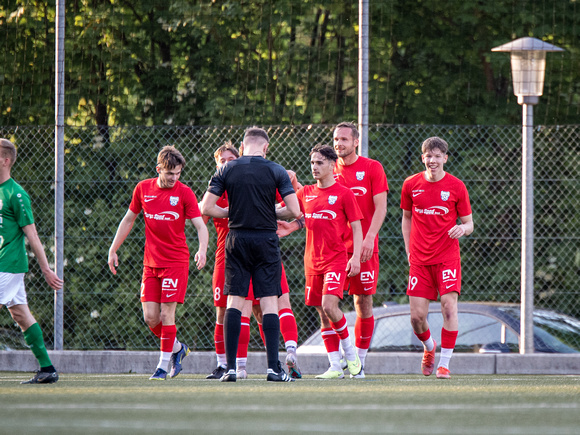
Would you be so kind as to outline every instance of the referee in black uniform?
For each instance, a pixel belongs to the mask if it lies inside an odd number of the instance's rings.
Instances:
[[[224,292],[228,297],[224,323],[224,335],[228,372],[220,379],[224,382],[236,382],[236,357],[241,321],[241,311],[247,295],[251,278],[255,297],[260,299],[260,304],[263,314],[263,328],[266,344],[268,365],[267,380],[277,382],[294,381],[283,370],[279,360],[279,335],[278,298],[281,294],[281,261],[277,228],[277,219],[287,219],[298,218],[301,214],[296,195],[285,168],[265,158],[270,139],[264,129],[253,127],[246,130],[240,150],[242,157],[227,163],[215,173],[210,182],[202,203],[202,214],[216,218],[228,218],[230,231],[227,236],[225,250],[225,279]],[[216,201],[227,191],[229,208],[225,209],[216,206]],[[286,207],[280,210],[276,210],[276,189],[285,201]]]

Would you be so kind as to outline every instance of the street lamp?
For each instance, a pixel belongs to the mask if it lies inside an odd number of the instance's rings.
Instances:
[[[533,222],[534,213],[533,202],[533,106],[538,103],[540,97],[543,93],[546,52],[564,51],[563,49],[535,38],[525,37],[491,49],[495,52],[509,52],[511,56],[511,63],[514,93],[518,98],[518,103],[523,107],[522,118],[522,234],[521,259],[521,295],[520,354],[534,353],[533,317],[534,293],[533,239],[534,235]]]

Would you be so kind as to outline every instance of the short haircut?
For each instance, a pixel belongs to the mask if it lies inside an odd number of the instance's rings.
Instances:
[[[335,163],[338,159],[338,156],[335,151],[334,148],[328,145],[320,144],[318,144],[311,150],[310,155],[311,157],[314,153],[318,153],[321,154],[325,159],[334,161]]]
[[[262,138],[267,142],[265,143],[269,143],[269,138],[267,132],[263,129],[256,126],[252,126],[245,130],[244,137],[244,141],[248,138],[252,140],[253,139],[258,138]]]
[[[12,167],[16,160],[17,155],[17,151],[15,145],[10,141],[6,139],[0,138],[0,154],[2,158],[10,158],[10,167]]]
[[[351,122],[340,122],[334,129],[334,131],[339,128],[347,128],[351,129],[351,135],[353,139],[357,139],[359,138],[359,134],[357,126],[353,123]]]
[[[434,149],[438,149],[444,154],[448,154],[448,145],[446,141],[438,137],[430,137],[424,141],[421,148],[423,154],[429,151],[433,151]]]
[[[217,161],[221,156],[224,152],[229,151],[237,158],[239,157],[239,152],[237,148],[233,145],[231,141],[227,141],[214,152],[214,159]]]
[[[182,169],[185,165],[185,160],[181,153],[173,146],[168,145],[162,148],[158,155],[157,160],[157,164],[161,169],[165,169],[169,170],[173,169],[178,166],[182,165]]]

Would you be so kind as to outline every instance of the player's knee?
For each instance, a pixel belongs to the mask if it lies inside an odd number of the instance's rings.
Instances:
[[[422,327],[426,322],[427,316],[422,313],[412,313],[411,316],[411,324],[414,330],[418,330],[422,329]]]

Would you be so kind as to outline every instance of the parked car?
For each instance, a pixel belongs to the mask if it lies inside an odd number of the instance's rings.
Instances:
[[[456,352],[500,353],[507,352],[519,352],[520,320],[520,306],[516,304],[484,303],[467,303],[458,303],[459,332],[455,348]],[[423,346],[413,332],[410,323],[410,308],[408,304],[390,304],[374,308],[375,328],[369,351],[382,352],[423,351]],[[557,312],[545,309],[534,309],[534,344],[536,352],[549,353],[576,353],[580,351],[580,320]],[[439,303],[430,303],[428,319],[433,337],[440,345],[440,335],[443,322]],[[322,353],[326,351],[319,331],[307,339],[298,349],[298,353]],[[355,311],[345,313],[351,337],[354,337],[354,324],[356,317]]]

